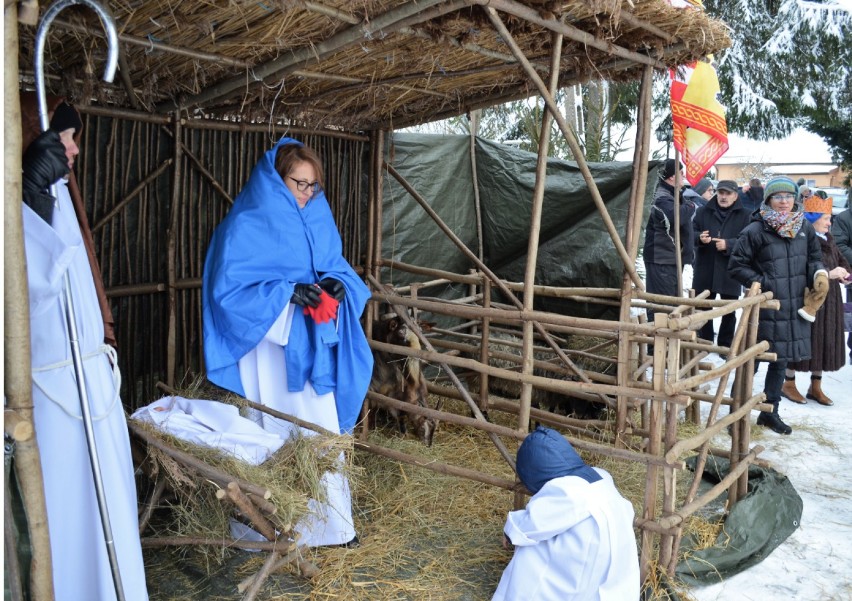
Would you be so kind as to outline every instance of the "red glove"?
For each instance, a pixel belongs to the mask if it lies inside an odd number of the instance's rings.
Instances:
[[[304,307],[303,314],[311,316],[315,323],[326,323],[332,319],[336,319],[339,303],[324,290],[320,294],[319,304],[315,307]]]

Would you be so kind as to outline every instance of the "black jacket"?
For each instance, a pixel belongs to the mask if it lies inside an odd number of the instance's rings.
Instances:
[[[831,232],[837,246],[844,258],[852,265],[852,209],[847,209],[834,217]]]
[[[742,290],[740,283],[728,274],[728,261],[736,243],[739,233],[750,223],[751,215],[738,199],[728,210],[726,218],[722,220],[717,209],[717,201],[714,196],[707,204],[697,210],[693,223],[696,251],[694,266],[693,287],[697,293],[707,290],[716,293],[732,296],[739,296]],[[705,244],[700,241],[700,233],[707,230],[712,238],[720,238],[725,239],[727,250],[717,251],[715,241]]]
[[[803,305],[805,288],[812,286],[815,273],[824,268],[819,242],[812,225],[805,219],[796,238],[782,238],[756,214],[751,222],[741,233],[729,260],[728,273],[743,286],[748,287],[755,281],[760,282],[762,291],[771,291],[780,303],[780,310],[760,310],[758,338],[770,342],[770,352],[777,353],[778,360],[797,361],[811,358],[811,324],[796,313]]]
[[[656,191],[646,227],[643,255],[644,262],[649,263],[675,265],[674,238],[674,191],[673,187],[661,180]],[[692,264],[694,251],[693,231],[691,221],[695,211],[695,205],[687,199],[682,199],[680,205],[680,226],[682,265]]]

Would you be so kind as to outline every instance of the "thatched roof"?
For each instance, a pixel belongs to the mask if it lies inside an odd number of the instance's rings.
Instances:
[[[233,119],[262,121],[277,120],[314,127],[334,127],[352,131],[411,125],[538,93],[488,18],[486,5],[494,7],[524,53],[546,79],[554,28],[565,35],[560,69],[562,85],[593,79],[623,80],[637,77],[645,63],[659,68],[686,63],[729,46],[727,27],[699,10],[674,9],[663,0],[324,0],[320,1],[280,0],[253,1],[243,0],[109,0],[119,33],[122,74],[112,86],[98,82],[106,51],[99,21],[89,9],[75,6],[60,13],[47,38],[45,60],[48,90],[86,102],[86,95],[105,105],[169,113],[179,106],[190,116],[202,114]],[[34,27],[22,27],[20,65],[24,88],[32,85]]]

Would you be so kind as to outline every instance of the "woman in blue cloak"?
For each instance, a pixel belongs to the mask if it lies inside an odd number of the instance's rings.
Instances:
[[[205,263],[202,292],[205,360],[209,380],[248,399],[343,434],[352,432],[368,387],[372,369],[372,356],[359,320],[371,293],[342,255],[342,243],[323,189],[323,169],[318,155],[294,139],[282,138],[258,163],[230,212],[214,232]],[[325,501],[310,500],[310,515],[296,526],[300,544],[311,546],[346,544],[356,539],[351,510],[351,496],[347,478],[337,471],[324,474]],[[286,438],[298,427],[260,412],[254,417],[265,429]]]

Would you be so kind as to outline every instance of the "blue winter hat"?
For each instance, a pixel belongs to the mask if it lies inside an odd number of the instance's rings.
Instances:
[[[529,491],[535,494],[549,481],[555,478],[566,476],[578,476],[591,483],[601,480],[601,475],[584,463],[571,444],[559,433],[543,426],[539,426],[526,437],[517,452],[516,470],[521,481]]]

